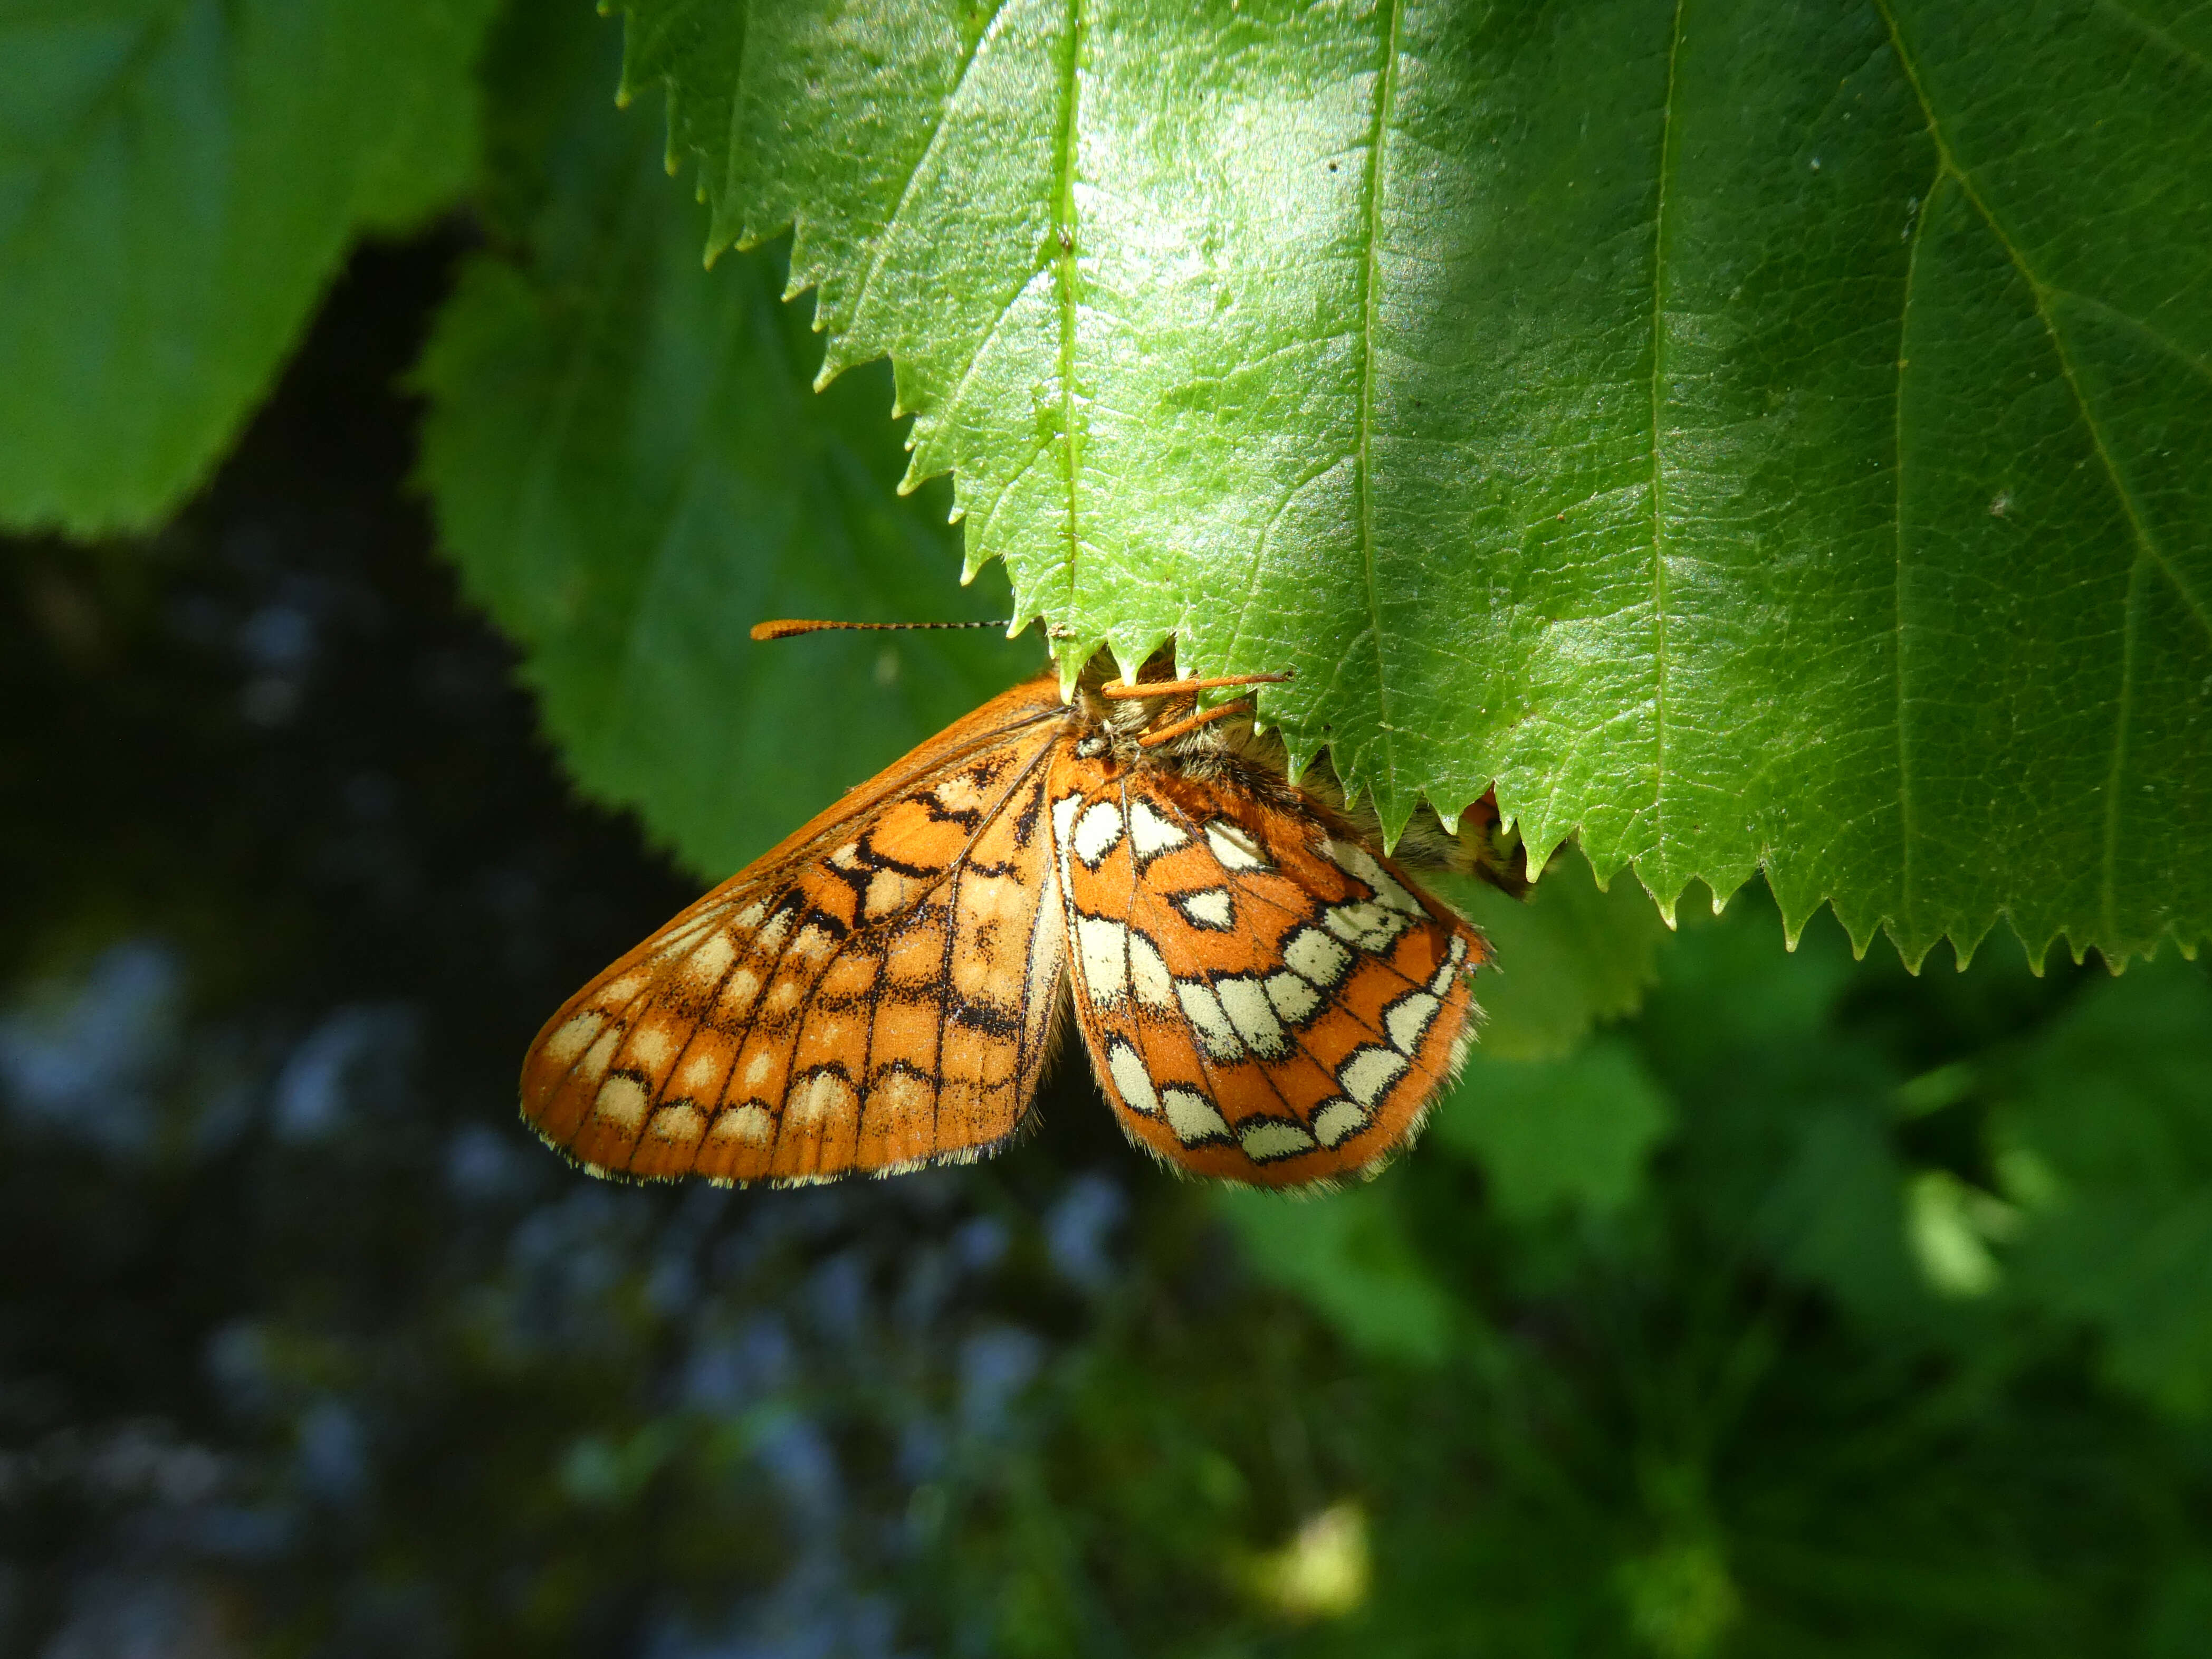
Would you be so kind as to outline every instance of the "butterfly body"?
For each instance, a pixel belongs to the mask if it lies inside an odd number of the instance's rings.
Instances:
[[[1130,1139],[1180,1170],[1260,1185],[1299,1186],[1370,1169],[1406,1140],[1459,1062],[1474,1013],[1467,975],[1488,956],[1480,935],[1416,885],[1331,805],[1294,786],[1241,728],[1197,713],[1194,693],[1139,694],[1173,672],[1161,659],[1109,696],[1103,658],[1064,702],[1050,673],[1011,689],[845,797],[614,964],[546,1023],[524,1065],[523,1112],[550,1143],[600,1173],[792,1183],[975,1158],[1004,1146],[1024,1123],[1071,1012],[1103,1091]]]

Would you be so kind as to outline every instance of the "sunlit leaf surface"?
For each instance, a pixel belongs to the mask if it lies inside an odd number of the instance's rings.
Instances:
[[[2212,902],[2212,30],[2184,6],[1879,0],[1841,6],[1610,0],[1575,6],[968,3],[746,7],[720,0],[638,0],[629,6],[629,88],[668,88],[673,155],[695,162],[719,246],[794,232],[793,284],[814,288],[831,372],[888,353],[915,424],[915,477],[955,470],[970,567],[1005,560],[1018,605],[1135,659],[1170,630],[1205,671],[1295,669],[1265,705],[1303,754],[1325,744],[1395,826],[1425,799],[1449,816],[1492,784],[1539,854],[1575,832],[1603,875],[1627,862],[1668,903],[1694,876],[1727,893],[1763,864],[1792,932],[1826,897],[1860,944],[1885,923],[1914,961],[1942,935],[1969,945],[2005,915],[2039,954],[2055,933],[2118,956],[2203,932]]]

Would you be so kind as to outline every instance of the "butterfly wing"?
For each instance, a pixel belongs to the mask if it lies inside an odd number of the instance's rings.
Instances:
[[[543,1028],[523,1066],[522,1111],[548,1142],[599,1173],[795,1182],[980,1157],[1010,1138],[1030,1103],[1050,1047],[1066,954],[1043,794],[1066,715],[1048,674],[1003,694],[858,789],[684,911],[568,1001]]]
[[[1077,1014],[1098,1077],[1127,1133],[1164,1160],[1193,1172],[1266,1186],[1301,1185],[1368,1169],[1404,1141],[1458,1065],[1474,1009],[1467,975],[1489,955],[1482,937],[1338,824],[1279,784],[1263,791],[1228,775],[1198,780],[1165,768],[1118,771],[1068,755],[1059,762],[1049,789],[1060,886],[1066,911]]]

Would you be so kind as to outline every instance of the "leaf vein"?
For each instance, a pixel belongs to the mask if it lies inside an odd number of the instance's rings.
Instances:
[[[1080,463],[1075,374],[1077,340],[1075,247],[1078,225],[1073,195],[1080,87],[1079,68],[1085,28],[1082,0],[1068,0],[1069,38],[1062,79],[1060,120],[1054,167],[1054,221],[1058,252],[1054,263],[1055,296],[1060,322],[1059,362],[1066,483],[1066,550],[1064,580],[1065,602],[1073,605],[1076,586],[1076,566],[1080,543],[1078,488]]]
[[[1969,173],[1957,161],[1905,46],[1888,0],[1875,0],[1890,31],[1893,46],[1944,165],[2028,287],[2038,317],[2051,344],[2060,371],[2094,452],[2142,554],[2149,557],[2182,598],[2201,629],[2212,639],[2212,613],[2167,558],[2150,532],[2135,496],[2118,465],[2075,369],[2067,342],[2049,303],[2053,295],[2064,293],[2043,280],[1980,193]]]
[[[2096,9],[2122,21],[2176,60],[2202,73],[2212,70],[2203,55],[2179,40],[2167,31],[2114,0],[2094,0]]]
[[[1650,489],[1654,632],[1652,842],[1656,849],[1664,849],[1667,761],[1666,701],[1668,672],[1667,620],[1668,590],[1664,538],[1664,474],[1662,451],[1665,368],[1667,254],[1665,232],[1669,179],[1675,159],[1674,118],[1679,59],[1686,0],[1676,0],[1671,30],[1654,214],[1652,270],[1652,356],[1650,389],[1651,432]]]
[[[869,264],[854,298],[849,331],[859,332],[870,295],[890,252],[892,230],[899,224],[950,125],[951,112],[983,48],[995,31],[1004,14],[1005,0],[999,0],[963,57],[952,83],[943,98],[927,142],[907,174],[896,204],[875,240]]]
[[[1905,468],[1907,448],[1905,424],[1905,379],[1909,365],[1908,331],[1911,307],[1926,228],[1931,217],[1936,194],[1949,174],[1939,153],[1937,172],[1924,192],[1914,222],[1899,310],[1893,422],[1895,491],[1893,594],[1896,635],[1893,650],[1899,828],[1899,907],[1905,933],[1916,939],[1913,856],[1917,830],[1913,804],[1906,647],[1909,634],[1906,616]]]
[[[2135,690],[2142,592],[2142,575],[2148,559],[2140,555],[2130,568],[2124,626],[2119,696],[2117,701],[2112,761],[2106,781],[2100,864],[2100,911],[2106,943],[2118,940],[2117,870],[2122,811],[2122,792]]]
[[[1377,721],[1381,732],[1383,774],[1395,787],[1395,764],[1376,568],[1374,526],[1372,455],[1379,281],[1379,245],[1382,234],[1382,155],[1395,98],[1404,0],[1392,0],[1374,102],[1363,205],[1364,246],[1361,270],[1361,365],[1355,450],[1358,525],[1370,626],[1375,649]]]

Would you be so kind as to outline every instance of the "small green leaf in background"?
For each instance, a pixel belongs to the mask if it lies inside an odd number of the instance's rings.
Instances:
[[[362,231],[400,231],[453,199],[475,179],[478,160],[474,63],[495,0],[7,0],[0,10],[0,524],[92,536],[155,527],[203,480],[268,387],[354,238]]]
[[[1668,931],[1635,880],[1624,877],[1601,890],[1578,848],[1569,848],[1520,901],[1477,880],[1445,877],[1431,883],[1482,929],[1495,951],[1495,963],[1477,977],[1477,996],[1484,1015],[1480,1029],[1480,1053],[1493,1060],[1553,1060],[1571,1054],[1596,1024],[1632,1015],[1658,975],[1658,959]]]
[[[2015,1294],[2099,1329],[2113,1378],[2170,1412],[2197,1420],[2212,1416],[2212,983],[2201,966],[2167,959],[2095,988],[2025,1062],[2026,1097],[2003,1117],[2004,1129],[2049,1175],[2020,1196],[2031,1214],[2017,1257]]]
[[[649,830],[702,876],[724,877],[902,752],[1043,663],[1034,638],[1010,644],[995,632],[827,635],[760,645],[747,637],[750,623],[783,615],[922,622],[1009,615],[1003,582],[962,590],[942,499],[901,501],[891,493],[900,465],[886,374],[866,372],[817,397],[806,385],[814,352],[801,315],[780,303],[781,263],[766,252],[701,268],[696,208],[667,184],[652,125],[613,107],[615,32],[579,9],[568,27],[516,27],[503,33],[491,67],[500,201],[515,222],[499,249],[469,262],[427,351],[418,382],[429,398],[422,469],[443,538],[470,591],[524,648],[523,669],[574,778],[593,796],[642,809]]]
[[[1674,1109],[1632,1048],[1617,1039],[1600,1038],[1568,1059],[1535,1063],[1493,1060],[1478,1052],[1439,1109],[1430,1139],[1474,1159],[1488,1176],[1488,1188],[1502,1215],[1516,1223],[1532,1223],[1571,1206],[1599,1215],[1624,1206],[1638,1194],[1650,1154],[1674,1125]]]
[[[2054,937],[2123,959],[2212,927],[2212,35],[2200,10],[2055,0],[1890,0],[1331,7],[1249,3],[750,5],[628,0],[628,88],[668,91],[672,156],[696,164],[717,246],[793,234],[793,284],[813,289],[830,373],[888,354],[914,428],[915,477],[955,471],[970,568],[1004,559],[1021,613],[1071,629],[1064,666],[1103,638],[1131,661],[1172,632],[1187,666],[1297,673],[1261,701],[1300,757],[1322,747],[1395,829],[1425,799],[1449,818],[1490,787],[1539,858],[1573,835],[1604,877],[1630,863],[1665,906],[1695,878],[1725,895],[1764,868],[1790,935],[1828,898],[1858,948],[1885,927],[1913,963],[1944,936],[1966,953],[2004,916],[2039,961]]]

